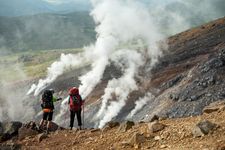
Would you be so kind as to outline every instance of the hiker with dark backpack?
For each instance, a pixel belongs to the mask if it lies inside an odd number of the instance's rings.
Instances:
[[[42,95],[41,102],[42,102],[41,105],[43,113],[43,117],[40,123],[39,129],[40,128],[42,128],[47,122],[47,133],[48,133],[51,126],[51,122],[53,117],[54,103],[55,102],[63,99],[61,98],[56,98],[53,96],[54,92],[54,90],[52,89],[48,89],[50,90],[45,90]]]
[[[74,122],[75,115],[75,113],[77,118],[79,129],[83,129],[81,128],[82,124],[81,114],[82,110],[82,106],[84,103],[84,102],[81,97],[79,93],[79,89],[75,87],[74,87],[69,90],[69,98],[68,102],[70,111],[70,129],[72,130]]]

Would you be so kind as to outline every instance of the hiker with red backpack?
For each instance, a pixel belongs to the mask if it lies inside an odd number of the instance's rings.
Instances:
[[[40,124],[39,128],[41,129],[47,123],[47,131],[46,129],[47,133],[48,133],[51,126],[51,122],[53,117],[54,103],[55,102],[63,99],[61,98],[56,98],[53,96],[54,92],[54,90],[52,89],[47,89],[49,90],[45,90],[42,95],[41,102],[42,102],[41,105],[43,113],[43,117],[40,123]]]
[[[82,106],[84,103],[84,102],[81,97],[79,93],[79,89],[75,87],[74,87],[69,90],[69,98],[68,102],[70,111],[70,129],[72,130],[74,122],[75,115],[75,113],[77,118],[79,129],[82,129],[82,120],[81,118]]]

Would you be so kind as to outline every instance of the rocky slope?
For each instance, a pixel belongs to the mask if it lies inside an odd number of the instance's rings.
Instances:
[[[225,97],[224,91],[225,85],[224,81],[225,55],[225,18],[222,18],[215,21],[173,36],[168,39],[168,50],[166,50],[156,66],[150,71],[147,70],[148,62],[146,62],[146,66],[139,73],[141,77],[138,81],[139,85],[139,90],[134,92],[129,95],[129,99],[126,105],[114,120],[120,121],[125,119],[130,111],[134,108],[135,102],[139,97],[143,97],[145,93],[149,92],[153,94],[154,98],[149,101],[147,105],[132,118],[137,121],[143,120],[146,121],[156,114],[160,116],[172,118],[197,115],[201,114],[203,108],[212,102],[217,101]],[[87,101],[94,103],[93,109],[99,106],[100,101],[97,101],[102,95],[109,79],[120,76],[120,72],[112,66],[106,70],[102,81],[88,97]],[[96,111],[91,109],[92,110],[86,110],[92,113]]]
[[[13,139],[0,144],[1,149],[38,149],[52,149],[56,150],[65,149],[84,149],[88,150],[109,149],[113,150],[122,149],[147,149],[156,150],[160,149],[173,150],[196,150],[194,149],[203,150],[223,150],[225,147],[225,127],[224,129],[225,123],[224,119],[225,115],[225,103],[224,101],[214,104],[204,110],[204,114],[199,116],[183,118],[171,119],[156,118],[150,122],[139,122],[141,123],[125,122],[120,124],[115,122],[108,123],[102,130],[98,129],[72,130],[58,130],[47,135],[42,133],[40,134],[36,133],[28,134],[21,139]],[[20,128],[19,133],[22,133]]]

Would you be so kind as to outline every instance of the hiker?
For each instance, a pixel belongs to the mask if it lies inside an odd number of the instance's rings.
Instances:
[[[53,117],[54,103],[55,102],[63,99],[61,98],[56,98],[53,96],[54,92],[54,90],[52,89],[48,89],[50,90],[45,90],[43,94],[42,95],[41,102],[42,102],[41,106],[43,111],[43,117],[40,123],[39,129],[40,128],[42,128],[47,122],[47,133],[48,133],[51,126],[51,122]]]
[[[75,114],[76,114],[78,124],[80,131],[82,128],[82,123],[81,116],[82,106],[84,103],[84,102],[81,97],[79,93],[79,89],[75,87],[74,87],[69,90],[69,97],[68,101],[70,112],[70,129],[72,130],[74,122]]]

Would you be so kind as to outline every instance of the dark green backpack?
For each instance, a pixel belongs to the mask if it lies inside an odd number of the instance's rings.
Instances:
[[[53,100],[53,94],[51,90],[45,90],[43,94],[42,95],[42,108],[45,108],[54,109]]]

